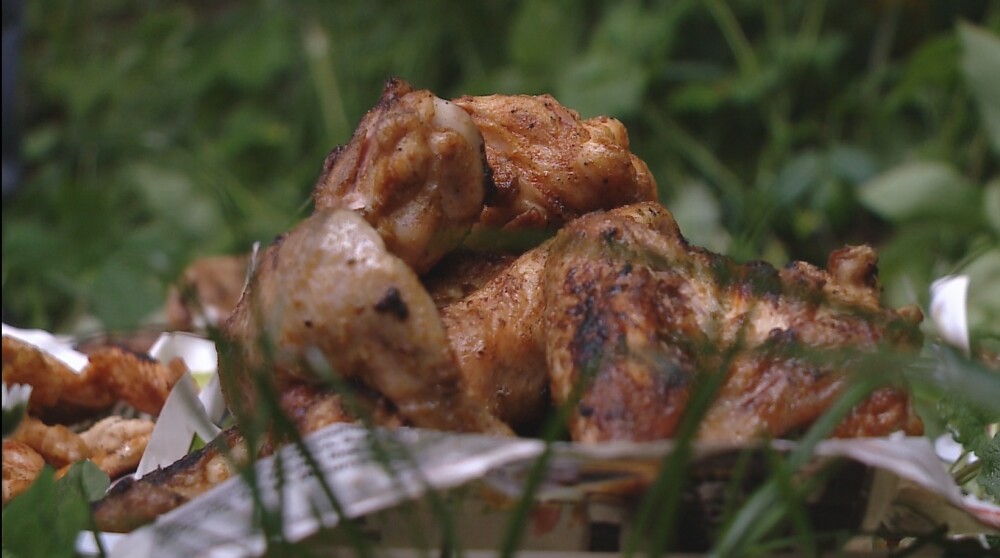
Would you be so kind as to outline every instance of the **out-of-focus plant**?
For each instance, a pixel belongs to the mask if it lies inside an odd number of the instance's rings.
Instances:
[[[816,0],[792,4],[707,1],[586,3],[507,0],[485,3],[304,2],[294,6],[268,0],[218,5],[44,0],[27,4],[21,83],[26,179],[18,192],[3,202],[3,282],[5,318],[15,323],[68,331],[90,323],[113,329],[132,328],[160,307],[165,287],[196,255],[246,251],[251,243],[284,231],[306,212],[309,192],[327,151],[345,140],[388,76],[397,75],[445,96],[499,92],[552,94],[584,115],[609,114],[627,122],[633,149],[648,161],[661,186],[661,197],[694,242],[743,258],[763,258],[779,264],[792,257],[822,263],[828,251],[850,241],[879,244],[890,302],[918,300],[941,269],[968,261],[996,239],[996,205],[996,159],[987,138],[996,138],[995,73],[987,71],[999,16],[989,1],[878,3],[846,9],[847,2]],[[950,192],[932,220],[913,215],[915,189],[933,195]],[[996,256],[981,255],[982,274],[994,268]]]
[[[4,507],[2,515],[2,534],[3,556],[43,556],[55,558],[76,556],[76,543],[78,532],[92,527],[89,503],[100,498],[109,486],[109,477],[90,461],[81,461],[71,466],[62,477],[56,480],[54,470],[47,465],[29,489]]]

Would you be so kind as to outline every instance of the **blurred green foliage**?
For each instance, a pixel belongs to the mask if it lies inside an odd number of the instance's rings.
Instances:
[[[338,2],[257,0],[218,3],[39,0],[27,2],[20,93],[26,178],[20,190],[3,203],[3,302],[6,322],[66,331],[90,326],[125,330],[154,317],[168,285],[195,256],[244,250],[287,229],[309,211],[309,193],[328,150],[349,138],[353,125],[376,100],[385,77],[396,75],[443,95],[549,92],[584,115],[610,114],[626,122],[634,150],[648,162],[660,185],[662,197],[692,241],[741,258],[762,258],[780,264],[793,257],[824,265],[827,252],[846,243],[873,243],[882,253],[881,271],[890,304],[923,303],[931,279],[963,268],[973,275],[971,315],[979,339],[996,338],[1000,322],[1000,39],[1000,9],[992,2],[809,0],[795,3],[706,0],[595,2],[520,0],[399,2],[356,0]]]

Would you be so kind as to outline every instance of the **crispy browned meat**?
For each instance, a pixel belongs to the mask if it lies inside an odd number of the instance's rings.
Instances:
[[[95,521],[101,530],[113,532],[127,532],[152,521],[160,515],[175,508],[233,476],[241,465],[245,465],[249,454],[245,440],[235,427],[223,432],[209,444],[168,466],[150,473],[138,480],[127,478],[115,485],[103,499],[95,503],[93,507]],[[305,384],[291,384],[281,392],[279,402],[283,411],[291,420],[299,432],[304,435],[335,423],[356,421],[343,396]],[[385,400],[362,389],[356,389],[352,395],[353,401],[377,425],[390,427],[401,426],[403,422]],[[264,440],[257,454],[260,458],[269,455],[277,445],[274,440]]]
[[[174,285],[169,289],[164,309],[168,324],[172,329],[190,331],[204,331],[206,327],[217,328],[221,327],[229,317],[239,300],[245,283],[249,258],[246,254],[238,256],[216,256],[197,259],[187,267]]]
[[[90,460],[113,479],[136,469],[148,444],[154,425],[150,419],[127,419],[117,416],[112,416],[100,420],[79,436],[89,448]]]
[[[516,429],[529,425],[543,413],[548,402],[547,379],[545,372],[544,320],[545,303],[541,286],[549,245],[544,244],[521,256],[493,278],[465,297],[441,308],[441,316],[453,350],[458,360],[467,396]]]
[[[59,468],[90,457],[91,451],[86,441],[63,425],[47,425],[32,416],[25,416],[21,423],[10,438],[29,446],[42,456],[46,463]]]
[[[116,478],[127,472],[134,471],[144,452],[153,428],[153,422],[148,419],[126,419],[115,416],[102,419],[81,434],[77,434],[63,425],[46,425],[36,418],[27,415],[8,440],[21,444],[11,446],[11,470],[33,470],[34,454],[44,462],[58,469],[60,475],[76,462],[89,459],[112,478]],[[25,454],[21,445],[32,448],[33,454]],[[18,478],[27,479],[29,474],[25,472]],[[5,468],[7,460],[7,448],[5,440]]]
[[[179,358],[165,366],[149,358],[119,347],[101,347],[90,352],[88,365],[78,374],[61,362],[33,346],[12,337],[3,336],[3,383],[8,384],[27,384],[33,386],[29,405],[32,413],[61,406],[97,410],[106,408],[122,399],[143,413],[158,414],[171,388],[187,369]]]
[[[800,262],[780,272],[764,263],[740,264],[686,244],[669,212],[655,203],[646,203],[586,216],[566,226],[555,239],[545,272],[548,367],[556,402],[577,402],[570,425],[573,438],[584,442],[671,438],[688,401],[693,383],[701,375],[722,371],[728,375],[700,430],[700,439],[737,441],[760,435],[780,436],[810,425],[843,391],[852,370],[859,370],[880,351],[911,351],[920,344],[919,311],[896,312],[879,307],[874,254],[868,247],[847,248],[831,255],[828,273]],[[912,433],[920,429],[904,391],[888,388],[863,404],[839,432],[843,435],[884,434],[900,429]],[[883,410],[869,419],[862,418],[864,408]]]
[[[500,252],[484,252],[464,250],[459,250],[448,255],[427,274],[421,277],[422,282],[439,308],[459,301],[481,288],[487,283],[508,268],[517,258],[516,254]]]
[[[356,213],[342,210],[318,211],[268,250],[258,265],[250,286],[224,330],[233,345],[220,347],[220,369],[227,401],[235,410],[256,408],[255,371],[267,374],[279,388],[292,382],[321,382],[323,367],[345,379],[358,379],[390,401],[404,417],[417,426],[456,431],[503,431],[503,426],[484,409],[466,397],[461,384],[462,380],[434,303],[411,268],[387,251],[377,232]],[[266,343],[274,347],[272,363],[265,356]]]
[[[114,532],[127,532],[152,521],[161,514],[175,508],[232,476],[239,464],[246,463],[247,457],[245,442],[236,429],[232,428],[225,431],[210,443],[167,467],[153,471],[137,481],[131,477],[126,477],[111,488],[106,496],[93,504],[93,517],[98,528],[103,531]]]
[[[3,382],[8,385],[25,384],[33,386],[28,406],[32,412],[62,405],[70,405],[84,407],[90,409],[102,409],[111,405],[115,400],[114,394],[107,391],[98,377],[77,373],[67,365],[34,346],[13,337],[2,336],[2,372]]]
[[[4,507],[11,500],[29,488],[41,472],[45,464],[43,457],[27,444],[11,439],[4,439],[2,446],[2,498]]]
[[[168,365],[164,365],[146,356],[116,347],[108,347],[93,351],[89,356],[90,362],[84,370],[85,378],[93,378],[118,399],[124,400],[139,411],[154,415],[159,414],[173,386],[188,369],[182,359],[173,359]]]
[[[487,156],[498,192],[483,212],[479,222],[483,227],[495,229],[553,228],[591,211],[612,208],[632,203],[657,199],[657,186],[645,163],[629,151],[628,134],[620,121],[602,116],[581,121],[578,113],[561,105],[549,95],[492,95],[460,98],[454,101],[469,113],[484,137]]]
[[[481,135],[467,114],[452,103],[438,98],[426,90],[415,90],[402,80],[394,79],[388,82],[378,104],[364,116],[348,145],[334,150],[328,157],[314,192],[315,207],[319,211],[336,208],[357,211],[378,231],[390,251],[411,266],[418,274],[424,272],[461,242],[480,215],[487,189],[492,187]]]

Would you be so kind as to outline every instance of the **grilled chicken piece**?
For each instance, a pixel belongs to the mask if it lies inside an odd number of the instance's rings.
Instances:
[[[507,230],[557,227],[587,212],[657,199],[657,186],[646,164],[630,152],[626,129],[618,120],[602,116],[581,121],[578,113],[561,105],[551,96],[492,95],[462,97],[453,101],[468,112],[484,137],[487,157],[497,189],[497,194],[483,211],[479,221],[481,227]]]
[[[91,454],[89,458],[113,480],[125,473],[135,471],[149,442],[154,425],[151,420],[142,418],[128,419],[118,416],[112,416],[100,420],[80,435],[89,448]]]
[[[506,432],[505,428],[480,405],[465,396],[461,376],[434,303],[411,268],[387,250],[377,232],[357,213],[341,210],[318,211],[268,250],[257,267],[247,291],[224,330],[229,342],[220,347],[220,372],[228,405],[238,413],[256,408],[259,379],[254,375],[263,373],[276,390],[295,382],[320,384],[325,370],[346,379],[358,379],[393,403],[401,415],[417,426],[451,431]]]
[[[521,256],[493,278],[462,299],[442,307],[440,313],[452,348],[458,360],[466,395],[516,430],[521,430],[540,417],[548,403],[547,377],[545,373],[544,315],[545,303],[541,286],[549,245],[544,244]]]
[[[216,256],[200,258],[196,260],[187,267],[175,284],[170,287],[164,309],[168,324],[173,330],[196,331],[204,331],[208,328],[217,329],[223,325],[237,304],[244,288],[250,257],[243,255],[238,256]]]
[[[517,254],[501,252],[483,252],[459,249],[447,256],[427,274],[420,279],[439,308],[459,301],[477,291],[494,278],[505,271],[517,258]]]
[[[482,136],[467,114],[454,104],[436,97],[427,90],[415,90],[401,79],[388,80],[379,103],[362,119],[349,144],[332,151],[325,162],[323,172],[315,187],[314,200],[317,211],[339,208],[358,212],[378,231],[389,250],[421,274],[462,241],[482,211],[484,199],[492,183],[485,156]]]
[[[2,502],[5,507],[10,500],[27,490],[31,486],[42,471],[45,465],[45,459],[30,446],[26,443],[10,439],[4,439],[2,445]]]
[[[86,441],[79,435],[63,425],[47,425],[35,417],[25,416],[15,432],[11,435],[10,439],[26,444],[42,456],[45,462],[57,468],[63,467],[91,456],[91,449]]]
[[[127,532],[152,521],[160,515],[175,508],[233,476],[247,462],[249,454],[244,436],[234,427],[223,432],[204,447],[168,466],[151,472],[138,480],[127,478],[115,485],[104,498],[93,504],[94,519],[99,529],[110,532]],[[294,384],[286,387],[279,396],[279,403],[283,411],[303,436],[334,423],[355,422],[356,418],[343,396],[305,384]],[[352,402],[376,425],[394,427],[404,424],[399,416],[385,400],[355,385]],[[265,440],[257,454],[262,457],[272,454],[277,444],[273,440]]]
[[[79,374],[60,361],[36,347],[13,337],[4,336],[2,340],[3,352],[3,382],[8,385],[25,384],[33,386],[29,404],[30,411],[37,414],[51,408],[61,408],[97,410],[107,408],[121,398],[139,411],[155,415],[159,413],[172,387],[187,369],[182,360],[176,359],[165,365],[137,353],[114,346],[97,348],[89,352],[89,362]]]
[[[128,532],[152,521],[158,516],[179,506],[232,476],[239,465],[248,462],[245,441],[234,426],[225,431],[204,447],[189,454],[167,467],[153,471],[138,480],[128,477],[115,484],[102,499],[92,504],[93,518],[99,530],[109,532]]]
[[[570,426],[573,439],[583,442],[667,439],[674,434],[695,382],[707,374],[728,374],[697,435],[702,439],[734,442],[757,436],[781,436],[802,429],[819,417],[843,391],[853,370],[859,373],[885,353],[914,352],[921,342],[919,309],[892,311],[879,306],[874,252],[868,247],[850,247],[832,254],[827,272],[798,262],[779,272],[765,263],[740,264],[687,244],[670,213],[655,203],[644,203],[583,217],[565,226],[553,243],[544,275],[548,368],[555,402],[575,405]],[[899,429],[913,434],[922,430],[904,391],[888,387],[868,398],[837,431],[839,435],[882,435]],[[878,411],[866,420],[864,410]]]

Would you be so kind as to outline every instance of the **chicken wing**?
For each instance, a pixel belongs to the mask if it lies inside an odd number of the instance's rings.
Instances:
[[[761,435],[780,436],[808,426],[844,391],[852,369],[861,369],[866,359],[883,351],[912,351],[920,344],[919,310],[884,310],[878,303],[873,250],[865,247],[849,248],[831,255],[828,273],[800,262],[779,271],[762,262],[740,264],[687,244],[669,212],[655,203],[647,203],[589,215],[567,225],[553,242],[544,276],[548,366],[554,398],[560,404],[575,404],[570,426],[573,438],[580,441],[648,440],[672,437],[695,382],[702,374],[728,374],[697,435],[704,440],[737,441]],[[906,392],[890,389],[877,395],[888,421],[840,430],[840,434],[885,434],[895,430],[920,431],[919,420],[911,413]]]
[[[657,199],[657,185],[644,162],[630,152],[627,131],[621,122],[605,116],[582,120],[578,113],[561,105],[550,95],[492,95],[462,97],[453,101],[468,112],[484,137],[487,157],[497,189],[496,195],[482,212],[479,222],[483,228],[493,229],[555,228],[587,212]]]
[[[467,114],[451,102],[438,98],[426,90],[415,90],[401,79],[388,80],[379,103],[361,120],[349,144],[330,152],[313,194],[317,211],[335,208],[357,211],[378,231],[389,250],[421,274],[462,241],[482,211],[484,199],[492,183],[485,156],[482,136]]]
[[[393,403],[401,415],[417,426],[456,431],[505,431],[504,427],[480,405],[465,396],[461,376],[436,307],[410,266],[390,253],[377,232],[358,213],[342,210],[318,211],[266,251],[245,294],[224,330],[229,341],[220,348],[220,373],[227,402],[234,411],[255,409],[260,373],[267,374],[276,389],[295,382],[321,383],[323,367],[345,379],[358,379]]]

